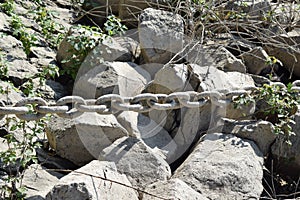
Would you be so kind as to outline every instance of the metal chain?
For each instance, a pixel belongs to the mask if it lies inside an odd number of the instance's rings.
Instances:
[[[12,114],[16,115],[20,119],[28,121],[41,119],[47,114],[56,114],[61,117],[71,119],[79,116],[86,112],[95,112],[102,115],[113,114],[122,111],[132,111],[142,113],[154,110],[168,110],[179,109],[184,107],[189,108],[198,108],[200,109],[204,106],[211,104],[218,106],[226,106],[230,104],[233,98],[242,95],[250,94],[250,93],[259,89],[251,86],[231,91],[225,90],[221,90],[198,92],[191,91],[181,92],[175,92],[168,95],[166,94],[156,94],[146,93],[131,97],[123,97],[117,94],[110,94],[104,95],[96,99],[84,99],[78,96],[67,96],[60,99],[53,105],[48,105],[46,101],[41,98],[25,98],[18,102],[13,106],[5,106],[4,102],[0,100],[0,119],[2,119],[5,115]],[[300,94],[300,81],[295,81],[292,85],[292,89]],[[281,83],[272,83],[281,88],[285,88],[285,85]]]

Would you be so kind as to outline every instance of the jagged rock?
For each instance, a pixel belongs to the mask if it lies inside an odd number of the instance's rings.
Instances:
[[[88,54],[86,58],[82,57],[80,61],[84,67],[81,70],[80,74],[84,74],[89,70],[98,65],[100,65],[105,61],[110,61],[131,62],[135,60],[140,55],[141,51],[138,43],[134,40],[128,37],[109,37],[105,39]],[[75,36],[79,34],[77,29],[71,28],[68,33],[59,46],[59,48],[56,57],[57,61],[61,64],[63,68],[69,68],[74,64],[71,62],[64,62],[64,60],[68,60],[72,57],[74,50],[73,46],[69,43],[67,38],[71,35]]]
[[[122,96],[133,96],[141,93],[150,79],[150,76],[147,72],[137,65],[133,63],[113,62],[106,62],[102,64],[97,66],[96,66],[85,74],[78,73],[78,78],[74,86],[73,94],[81,96],[85,98],[97,98],[102,95],[114,93],[115,94],[119,94]]]
[[[23,49],[23,47],[22,42],[18,40],[14,37],[9,35],[3,35],[1,36],[0,37],[0,48],[6,55],[8,61],[11,61],[15,59],[26,59],[27,57]]]
[[[197,64],[201,66],[216,66],[217,68],[226,72],[234,71],[244,73],[246,73],[246,67],[240,59],[238,59],[230,52],[224,47],[220,46],[221,47],[208,47],[204,48],[203,45],[198,45],[194,46],[193,42],[192,44],[188,44],[187,52],[188,50],[188,52],[185,58],[189,63]]]
[[[132,62],[140,56],[141,51],[139,45],[139,43],[132,39],[128,37],[115,37],[113,38],[106,38],[103,42],[93,49],[85,59],[82,64],[83,68],[81,68],[79,74],[83,74],[85,73],[94,67],[98,65],[100,65],[105,61],[111,62],[115,61],[124,62]]]
[[[155,63],[148,63],[140,65],[140,67],[147,71],[151,76],[151,80],[153,80],[155,77],[156,73],[164,67],[164,65],[163,64]]]
[[[215,133],[206,135],[180,167],[175,172],[173,177],[181,179],[195,190],[201,193],[210,199],[216,199],[220,200],[231,199],[259,199],[260,196],[263,190],[262,182],[263,172],[263,156],[256,145],[251,141],[241,139],[234,136],[226,134]]]
[[[9,63],[9,67],[8,74],[9,78],[16,87],[20,86],[24,83],[30,78],[37,75],[38,73],[38,71],[36,67],[32,65],[27,61],[26,60],[16,59],[18,60],[13,60],[13,61]]]
[[[30,49],[34,56],[38,57],[39,58],[43,58],[54,59],[56,55],[56,52],[50,48],[48,47],[31,47]]]
[[[275,140],[277,136],[274,133],[274,128],[272,124],[272,123],[265,121],[255,121],[245,120],[239,121],[228,119],[225,118],[223,122],[221,128],[220,126],[217,130],[223,133],[230,134],[232,134],[238,137],[254,141],[258,146],[262,153],[266,156],[269,154],[269,151],[272,144]]]
[[[167,199],[186,200],[209,200],[205,196],[199,193],[194,190],[184,182],[182,180],[175,178],[176,179],[171,179],[167,181],[159,181],[148,186],[145,190],[147,192],[153,195]],[[158,198],[145,194],[143,196],[143,200],[155,200]]]
[[[276,46],[272,45],[265,45],[264,48],[268,54],[273,56],[280,60],[283,64],[284,67],[291,73],[292,73],[297,76],[300,76],[300,61],[299,63],[300,57],[299,49],[300,47],[299,45],[300,41],[300,33],[296,31],[292,31],[285,34],[282,34],[278,36],[273,37],[272,39],[277,40],[279,44],[276,44]]]
[[[24,98],[22,93],[21,93],[18,91],[16,91],[16,88],[12,87],[14,86],[8,83],[9,82],[0,81],[0,87],[3,91],[3,93],[0,93],[0,100],[4,102],[7,105],[13,105],[19,101]]]
[[[167,162],[163,158],[163,154],[162,156],[159,152],[155,152],[144,143],[140,139],[128,137],[124,137],[117,140],[111,145],[103,150],[102,155],[103,159],[116,163],[119,172],[126,174],[132,185],[138,187],[143,188],[150,184],[155,182],[158,180],[166,180],[171,177],[171,170]]]
[[[165,129],[159,124],[152,120],[148,117],[142,114],[135,112],[126,111],[121,113],[117,116],[118,122],[126,129],[131,137],[134,137],[142,140],[145,144],[153,149],[160,150],[165,156],[166,161],[170,164],[178,157],[175,153],[177,146],[173,139]]]
[[[0,31],[8,31],[10,26],[9,21],[9,15],[8,17],[5,13],[1,12],[0,15]]]
[[[84,113],[84,114],[74,119],[64,119],[55,117],[51,119],[47,126],[46,131],[47,136],[50,146],[55,150],[58,155],[71,161],[77,165],[81,166],[98,157],[101,151],[105,148],[113,143],[117,139],[128,135],[127,131],[117,122],[116,118],[112,115],[99,115],[95,113]]]
[[[264,69],[270,67],[270,66],[267,62],[269,58],[268,54],[264,51],[262,47],[256,47],[248,52],[244,53],[240,56],[245,63],[246,67],[247,65],[247,70],[249,73],[259,75],[262,71]]]
[[[292,125],[292,129],[295,134],[296,135],[293,135],[288,138],[281,136],[278,137],[275,142],[272,146],[271,150],[273,157],[274,161],[278,164],[274,164],[279,172],[281,172],[286,175],[296,178],[300,177],[299,176],[300,162],[300,113],[299,109],[295,115],[294,115],[293,119],[296,123]],[[287,143],[284,139],[290,139],[291,145],[287,144]]]
[[[22,179],[22,185],[26,187],[27,188],[26,195],[26,199],[29,200],[44,200],[46,196],[53,187],[57,183],[59,179],[49,173],[39,165],[38,164],[34,164],[30,166],[25,170],[24,175]]]
[[[119,173],[114,163],[111,162],[99,161],[96,160],[91,162],[85,166],[67,175],[61,179],[59,181],[46,196],[46,200],[62,200],[60,199],[69,200],[98,199],[111,199],[134,200],[138,200],[136,193],[133,189],[129,188],[131,185],[125,175]],[[114,182],[108,181],[103,179],[113,180]],[[122,184],[129,186],[128,188],[120,184]]]
[[[155,74],[154,80],[147,86],[146,91],[146,92],[158,94],[168,94],[174,92],[178,92],[191,89],[192,88],[186,88],[186,87],[188,83],[188,73],[187,66],[183,64],[178,64],[174,65],[169,65],[165,66]]]
[[[183,43],[184,27],[183,20],[180,15],[165,11],[152,9],[153,8],[146,8],[141,14],[139,18],[139,38],[143,57],[146,63],[161,63],[165,64],[177,53],[183,48]]]

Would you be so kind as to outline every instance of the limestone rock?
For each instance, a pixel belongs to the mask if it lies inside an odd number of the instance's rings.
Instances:
[[[9,15],[8,17],[5,13],[1,12],[0,15],[0,31],[8,31],[10,26],[9,23]]]
[[[165,64],[177,53],[183,48],[183,42],[184,26],[183,21],[180,15],[174,14],[170,12],[160,10],[156,10],[151,8],[146,8],[141,14],[139,18],[139,36],[142,53],[144,60],[148,63],[161,63]]]
[[[267,62],[269,58],[268,54],[261,48],[263,47],[257,47],[248,52],[243,53],[240,57],[241,57],[247,67],[247,70],[249,73],[259,75],[262,71],[264,69],[270,67],[268,63]]]
[[[4,52],[6,56],[8,61],[11,61],[15,59],[26,59],[27,57],[24,51],[23,52],[23,47],[22,42],[18,40],[14,37],[9,35],[3,35],[1,36],[0,37],[0,49]]]
[[[232,134],[238,137],[254,141],[258,146],[262,153],[263,153],[266,157],[269,152],[269,150],[272,144],[275,140],[276,136],[273,131],[274,131],[274,127],[273,126],[270,122],[264,121],[255,121],[245,120],[239,121],[228,119],[225,118],[222,125],[218,131],[228,134]]]
[[[46,130],[47,137],[50,145],[56,152],[60,156],[67,159],[80,166],[98,157],[101,151],[105,148],[113,143],[117,139],[124,136],[128,135],[127,131],[117,122],[116,118],[112,115],[99,115],[95,113],[84,113],[84,114],[74,119],[52,118],[47,127]]]
[[[216,133],[206,135],[180,167],[174,173],[173,177],[181,179],[198,192],[204,194],[207,198],[212,199],[224,200],[227,199],[251,199],[249,198],[259,199],[260,196],[263,190],[262,182],[263,172],[263,156],[254,142],[238,138],[232,135]]]
[[[202,45],[198,45],[194,46],[196,44],[190,43],[192,44],[188,44],[187,53],[187,55],[183,54],[188,62],[202,66],[212,66],[212,65],[221,70],[227,72],[234,71],[244,73],[246,73],[246,67],[241,60],[237,58],[230,52],[225,48],[221,46],[219,47],[203,47]]]
[[[136,112],[127,111],[120,113],[117,117],[118,122],[127,130],[130,136],[142,140],[145,144],[153,149],[158,150],[166,157],[165,159],[169,164],[173,162],[178,157],[175,153],[178,147],[169,134],[161,125],[152,120],[148,117],[142,114]]]
[[[17,91],[16,90],[12,85],[6,82],[2,81],[0,81],[0,88],[2,89],[4,93],[0,93],[0,100],[4,102],[7,105],[13,105],[19,101],[24,98],[22,93]]]
[[[27,169],[26,169],[22,180],[23,186],[27,187],[26,195],[26,199],[31,200],[38,200],[36,199],[44,200],[47,194],[58,181],[59,179],[49,173],[39,165],[37,164],[33,164]]]
[[[164,160],[162,155],[156,152],[155,152],[140,140],[133,138],[128,137],[124,137],[117,140],[111,145],[103,150],[102,155],[102,159],[116,163],[119,172],[126,174],[132,185],[138,187],[143,188],[150,184],[155,182],[158,180],[166,180],[171,177],[171,170],[167,162]]]
[[[28,61],[19,59],[17,60],[13,60],[13,61],[9,63],[9,67],[8,74],[9,78],[16,87],[20,86],[24,83],[31,77],[38,74],[38,72],[37,68],[29,63]]]
[[[297,124],[292,125],[293,131],[295,135],[289,137],[289,139],[292,145],[287,144],[284,140],[284,137],[280,136],[276,139],[275,143],[272,146],[272,154],[275,161],[277,160],[278,162],[277,168],[279,172],[281,172],[292,177],[298,178],[297,177],[299,176],[300,162],[300,111],[298,110],[293,119],[296,123]]]
[[[102,95],[109,94],[119,94],[122,96],[133,96],[141,93],[150,79],[150,75],[144,70],[137,65],[133,63],[113,62],[106,62],[102,64],[95,67],[83,75],[80,71],[78,77],[73,90],[73,94],[81,96],[85,98],[97,98]]]
[[[174,65],[169,65],[165,66],[155,74],[154,80],[147,86],[146,92],[158,94],[168,94],[174,92],[178,92],[186,90],[189,90],[186,88],[188,81],[188,73],[187,66],[183,64],[178,64]]]
[[[88,199],[92,200],[101,199],[111,199],[134,200],[139,200],[134,190],[130,188],[131,185],[125,175],[119,173],[114,163],[96,160],[91,162],[85,166],[67,175],[61,179],[59,181],[46,196],[46,200],[62,200],[60,199],[69,200],[79,200]],[[123,186],[117,183],[109,181],[102,179],[108,179],[127,185],[128,187]]]
[[[264,48],[269,55],[272,55],[281,61],[284,67],[291,73],[292,73],[297,76],[300,76],[300,61],[299,63],[300,57],[299,48],[300,48],[299,44],[300,40],[300,33],[296,31],[292,31],[278,36],[275,36],[271,39],[277,40],[279,44],[279,45],[274,46],[270,45],[266,45]]]
[[[147,192],[166,199],[187,200],[209,200],[205,196],[199,193],[194,190],[184,182],[179,179],[175,178],[176,179],[171,179],[167,181],[159,181],[148,186],[147,185],[146,192]],[[143,196],[143,200],[155,200],[158,198],[145,194]]]

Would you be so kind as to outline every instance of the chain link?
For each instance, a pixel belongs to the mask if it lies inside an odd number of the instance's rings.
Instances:
[[[86,112],[95,112],[99,114],[114,114],[121,111],[130,111],[142,113],[149,112],[153,110],[168,110],[179,109],[184,107],[189,108],[201,108],[208,105],[212,105],[224,107],[229,105],[234,97],[249,94],[258,90],[258,88],[256,87],[251,86],[231,91],[227,90],[222,90],[198,92],[191,91],[181,92],[175,92],[168,95],[166,94],[156,94],[146,93],[137,95],[133,97],[123,97],[117,94],[110,94],[104,95],[96,99],[84,99],[78,96],[67,96],[60,99],[54,104],[48,106],[46,101],[41,98],[25,98],[18,102],[13,106],[6,106],[3,101],[0,101],[0,119],[3,119],[4,115],[12,114],[16,115],[20,119],[28,121],[33,120],[39,120],[47,114],[56,114],[61,117],[66,118],[75,118]],[[300,94],[300,81],[295,81],[292,85],[292,89]],[[271,84],[282,88],[286,86],[281,83],[275,83]]]

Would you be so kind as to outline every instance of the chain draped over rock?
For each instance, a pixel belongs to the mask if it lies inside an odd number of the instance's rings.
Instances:
[[[26,98],[22,99],[13,106],[5,106],[4,102],[0,100],[0,119],[3,119],[5,115],[12,114],[16,115],[19,119],[28,121],[41,119],[47,114],[56,114],[61,117],[66,118],[75,118],[86,112],[95,112],[102,115],[113,114],[122,111],[132,111],[142,113],[148,112],[152,110],[166,110],[179,109],[184,107],[189,108],[200,108],[210,103],[219,106],[228,106],[232,101],[233,97],[249,94],[259,89],[256,87],[243,87],[245,88],[228,91],[227,89],[221,90],[198,92],[191,91],[181,92],[175,92],[168,95],[166,94],[156,94],[146,93],[137,95],[133,97],[123,97],[117,94],[110,94],[104,95],[96,99],[84,99],[78,96],[67,96],[60,99],[53,105],[48,105],[46,101],[40,97]],[[300,94],[300,82],[299,80],[292,83],[292,89]],[[280,82],[271,83],[281,88],[285,88],[286,86]]]

